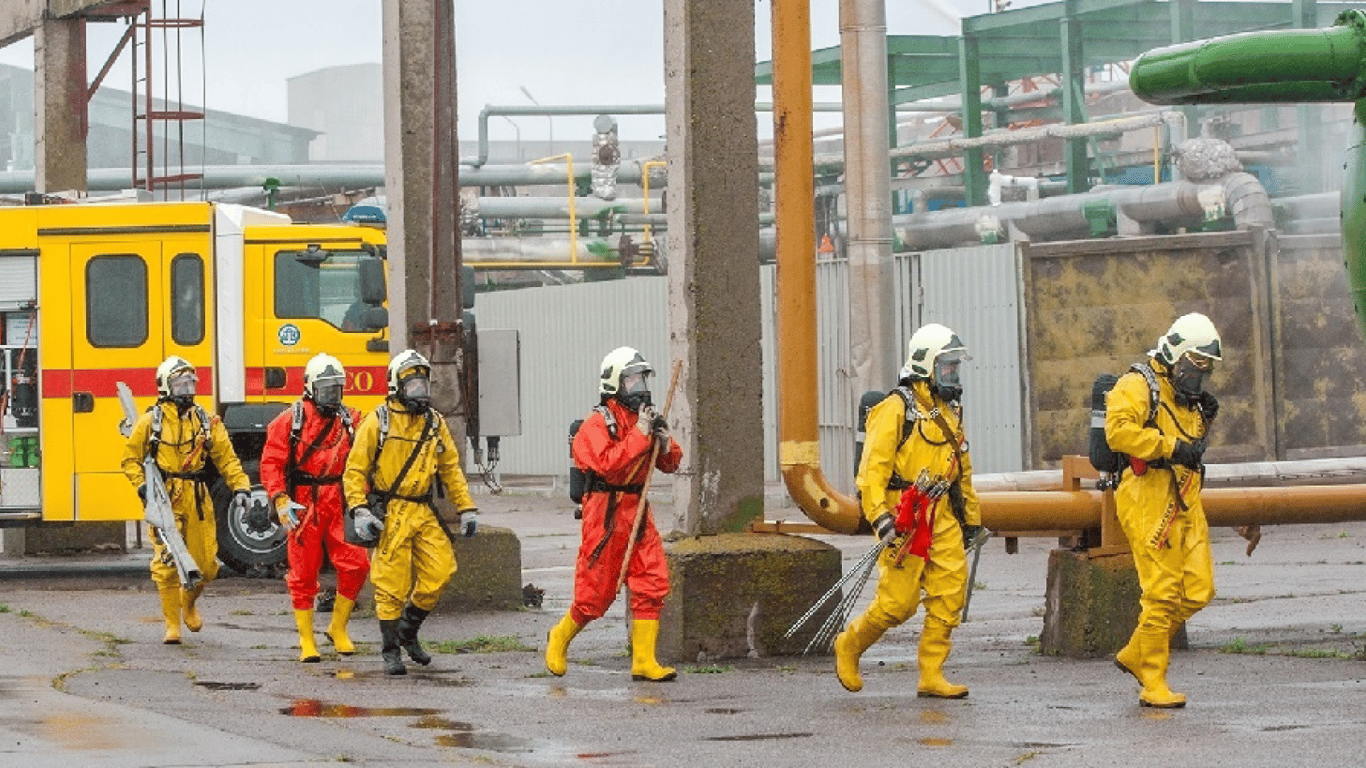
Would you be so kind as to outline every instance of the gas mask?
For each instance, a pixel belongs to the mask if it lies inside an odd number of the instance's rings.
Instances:
[[[319,412],[325,415],[333,415],[338,411],[342,400],[343,383],[338,381],[314,382],[312,399]]]
[[[1206,378],[1212,373],[1214,366],[1214,360],[1202,356],[1192,355],[1188,353],[1179,358],[1171,372],[1171,379],[1178,398],[1185,400],[1198,396],[1204,391]]]
[[[934,361],[934,376],[932,382],[935,394],[945,402],[953,402],[959,400],[962,394],[962,387],[959,372],[961,363],[971,358],[961,350],[939,354]]]
[[[652,402],[648,379],[650,372],[646,371],[624,372],[621,376],[621,384],[617,394],[618,400],[625,406],[633,411],[638,411],[642,405],[652,405]]]
[[[188,370],[173,375],[167,379],[167,397],[182,411],[186,409],[192,405],[196,393],[197,375],[193,372]]]
[[[399,381],[398,400],[411,412],[420,414],[426,412],[430,406],[431,397],[430,380],[424,373],[413,373]]]

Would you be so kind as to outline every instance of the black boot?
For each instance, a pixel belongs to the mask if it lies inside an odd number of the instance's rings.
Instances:
[[[381,656],[384,663],[384,671],[386,675],[397,676],[406,675],[406,669],[403,663],[399,642],[399,619],[386,620],[380,619],[380,625],[382,640],[382,649]]]
[[[431,663],[432,658],[422,647],[417,637],[418,630],[430,612],[417,607],[411,603],[407,603],[399,620],[398,629],[399,644],[414,662],[424,667]]]

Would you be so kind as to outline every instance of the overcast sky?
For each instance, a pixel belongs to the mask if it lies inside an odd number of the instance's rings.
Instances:
[[[455,0],[460,137],[472,141],[477,135],[477,113],[486,105],[531,105],[523,89],[542,105],[624,104],[663,104],[663,10],[659,0],[601,0],[579,3],[562,0]],[[184,101],[207,106],[280,122],[287,121],[286,78],[328,66],[381,61],[381,0],[177,0],[166,5],[188,17],[204,15],[203,45],[195,33],[184,32]],[[887,0],[888,34],[956,34],[955,15],[987,14],[990,0]],[[489,123],[492,139],[545,139],[552,130],[557,142],[577,137],[586,142],[592,134],[591,118],[520,117]],[[838,45],[838,0],[811,0],[813,48]],[[89,70],[93,79],[124,29],[122,24],[92,24],[89,33]],[[664,132],[662,118],[620,118],[622,138],[654,139]],[[770,0],[756,0],[756,59],[769,60]],[[0,62],[32,68],[32,39],[0,49]],[[127,89],[126,53],[106,81],[113,87]],[[837,87],[817,91],[817,101],[839,101]],[[198,71],[201,46],[206,63],[206,78]],[[1015,0],[1015,7],[1037,4],[1041,0]],[[765,116],[760,117],[761,134],[770,133]],[[817,115],[817,122],[835,120],[833,115]],[[758,99],[770,98],[764,88]]]

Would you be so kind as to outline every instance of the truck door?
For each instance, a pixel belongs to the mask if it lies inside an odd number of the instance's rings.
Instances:
[[[75,520],[116,520],[141,518],[140,505],[120,466],[126,440],[116,428],[123,415],[116,385],[121,380],[132,390],[139,412],[156,401],[155,369],[168,354],[177,354],[197,366],[199,404],[214,413],[212,356],[205,291],[209,279],[202,248],[186,248],[176,244],[152,239],[71,245],[72,338],[71,401]]]

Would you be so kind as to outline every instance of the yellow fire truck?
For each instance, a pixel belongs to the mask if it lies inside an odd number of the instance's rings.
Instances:
[[[236,205],[189,203],[79,203],[0,208],[0,387],[0,525],[39,525],[50,522],[137,520],[143,513],[138,497],[119,469],[124,440],[116,427],[123,417],[116,383],[128,384],[140,409],[156,401],[155,368],[169,354],[179,355],[198,367],[200,405],[222,416],[248,473],[255,477],[266,424],[302,391],[303,365],[315,354],[326,351],[346,364],[348,402],[367,411],[384,399],[388,353],[384,232],[360,225],[294,225],[285,215]],[[213,488],[218,514],[220,560],[242,572],[284,560],[284,536],[268,514],[263,522],[229,509],[229,495],[221,481]]]

